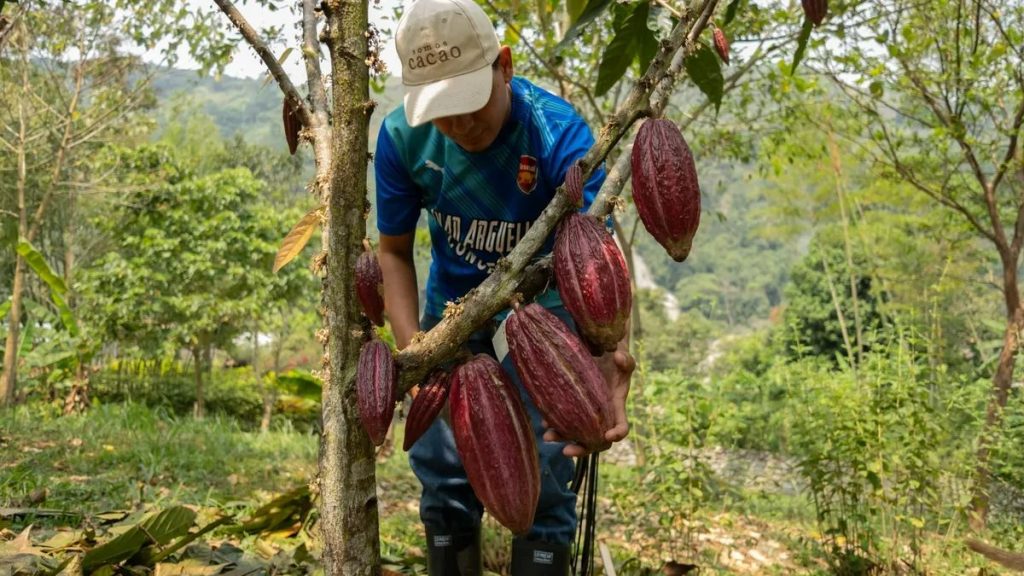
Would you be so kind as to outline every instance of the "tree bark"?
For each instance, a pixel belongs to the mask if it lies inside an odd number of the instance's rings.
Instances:
[[[374,450],[369,438],[359,421],[357,409],[356,370],[361,346],[368,336],[368,325],[362,321],[354,290],[353,271],[366,233],[365,215],[368,211],[366,178],[368,134],[368,119],[374,108],[369,98],[368,43],[368,13],[366,1],[358,0],[329,0],[326,5],[332,73],[333,122],[330,143],[334,162],[331,168],[325,230],[327,249],[323,301],[328,332],[328,358],[323,396],[324,433],[320,443],[320,474],[319,481],[325,569],[329,575],[374,576],[380,572],[380,552]]]
[[[254,319],[252,338],[252,355],[251,366],[254,376],[262,401],[262,412],[260,424],[260,430],[265,433],[269,431],[274,400],[271,387],[267,385],[266,380],[262,377],[259,361],[259,324]]]
[[[1004,334],[1003,346],[992,382],[991,394],[987,405],[985,423],[979,438],[976,454],[976,463],[969,526],[976,531],[982,531],[986,527],[990,501],[991,468],[990,463],[992,444],[997,430],[1001,424],[1003,413],[1007,403],[1012,384],[1021,331],[1024,330],[1024,310],[1021,306],[1017,280],[1019,252],[1015,254],[1001,250],[1004,276],[1004,297],[1007,307],[1007,324]]]
[[[192,349],[194,364],[194,373],[195,395],[193,414],[194,418],[199,419],[203,418],[205,409],[204,405],[203,374],[203,359],[205,355],[206,348],[202,343],[198,343]]]
[[[0,406],[14,404],[17,381],[17,353],[21,316],[22,297],[25,271],[25,262],[20,254],[16,254],[15,272],[12,286],[11,305],[8,315],[8,330],[5,343],[4,359],[2,379],[0,379]],[[19,102],[19,130],[17,152],[17,183],[16,187],[18,210],[18,229],[19,237],[25,237],[28,232],[27,209],[25,196],[27,176],[26,153],[26,115],[24,99]],[[28,86],[27,68],[22,69],[23,95],[27,98]]]

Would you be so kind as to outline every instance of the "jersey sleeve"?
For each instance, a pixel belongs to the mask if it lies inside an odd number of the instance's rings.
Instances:
[[[595,142],[594,138],[588,125],[581,118],[577,117],[570,122],[566,124],[555,144],[554,149],[557,155],[553,157],[554,165],[553,172],[556,176],[557,185],[562,185],[568,170],[576,160],[582,158]],[[585,184],[583,192],[583,206],[582,211],[586,211],[592,203],[605,179],[605,171],[603,164],[595,169],[589,179]]]
[[[411,178],[399,154],[396,146],[384,122],[379,132],[374,160],[376,192],[377,227],[381,234],[398,236],[415,231],[422,204],[422,194]]]

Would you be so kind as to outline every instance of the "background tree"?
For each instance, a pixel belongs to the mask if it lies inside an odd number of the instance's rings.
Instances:
[[[148,102],[146,88],[149,76],[140,73],[139,58],[125,54],[126,38],[141,48],[155,49],[162,44],[166,62],[174,63],[177,42],[187,42],[207,65],[223,59],[230,49],[217,29],[209,27],[209,11],[189,11],[168,0],[161,0],[136,14],[127,12],[134,4],[126,1],[73,3],[42,0],[19,1],[4,29],[4,42],[0,42],[0,135],[0,172],[10,177],[0,178],[4,214],[17,220],[17,225],[5,219],[4,238],[12,244],[20,237],[35,243],[67,281],[73,279],[77,258],[75,236],[79,233],[78,198],[82,193],[101,189],[103,175],[90,170],[89,161],[110,139],[131,140],[146,131],[133,113]],[[9,273],[12,279],[3,369],[0,379],[0,406],[13,402],[16,393],[18,337],[23,319],[22,306],[26,268],[22,257],[14,257]]]
[[[1020,31],[1024,28],[1024,6],[1021,2],[955,1],[922,4],[900,0],[866,4],[850,12],[852,20],[836,20],[835,26],[844,28],[834,44],[819,45],[807,65],[820,78],[827,79],[854,105],[846,115],[835,114],[834,126],[821,125],[826,132],[834,130],[865,150],[879,175],[905,182],[936,203],[953,211],[974,231],[977,239],[989,244],[1000,262],[1000,295],[1006,320],[1002,351],[992,375],[992,394],[986,410],[986,425],[978,444],[972,525],[982,527],[987,513],[990,448],[1009,395],[1024,315],[1018,282],[1021,248],[1024,243],[1024,175],[1019,143],[1024,117],[1024,50]],[[814,92],[815,83],[802,86]],[[819,119],[834,117],[819,112]]]
[[[275,313],[285,302],[300,299],[304,289],[311,286],[308,270],[297,266],[275,276],[271,270],[278,243],[297,213],[293,210],[281,210],[263,198],[264,184],[244,168],[225,169],[199,175],[186,168],[174,168],[175,160],[166,148],[141,148],[131,151],[135,168],[144,174],[160,173],[162,177],[97,223],[112,245],[91,267],[82,284],[89,292],[88,307],[95,324],[102,326],[107,340],[142,345],[144,349],[174,352],[179,346],[191,351],[195,376],[197,417],[204,415],[203,374],[210,366],[210,350],[225,347],[241,334],[253,330],[253,320]]]

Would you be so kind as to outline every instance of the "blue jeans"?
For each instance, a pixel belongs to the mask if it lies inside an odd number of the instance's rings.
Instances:
[[[452,431],[447,418],[439,417],[418,441],[411,448],[409,453],[410,465],[422,485],[420,516],[427,529],[436,534],[456,534],[469,532],[480,525],[483,507],[473,492],[456,448]],[[562,454],[563,443],[544,442],[539,412],[527,394],[513,366],[509,354],[502,363],[503,368],[518,388],[527,410],[537,441],[541,478],[541,491],[533,525],[527,537],[532,540],[542,540],[550,543],[567,544],[572,542],[576,527],[575,494],[568,487],[574,475],[574,465],[571,459]],[[495,357],[492,340],[497,324],[493,323],[473,334],[467,344],[473,353],[485,353]],[[575,330],[575,326],[564,306],[549,310]],[[439,322],[437,317],[424,316],[421,322],[421,329],[428,330]]]

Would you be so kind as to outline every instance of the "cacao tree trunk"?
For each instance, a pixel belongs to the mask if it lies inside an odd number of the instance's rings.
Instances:
[[[368,6],[364,0],[328,0],[326,7],[332,68],[332,99],[333,117],[330,146],[332,159],[325,230],[327,249],[323,300],[329,337],[323,400],[324,433],[320,443],[320,488],[325,567],[329,575],[376,576],[380,570],[379,530],[373,445],[359,423],[356,396],[356,367],[367,324],[362,322],[354,288],[354,268],[366,233],[367,193],[366,178],[368,138],[368,119],[374,107],[369,99],[368,52]]]

